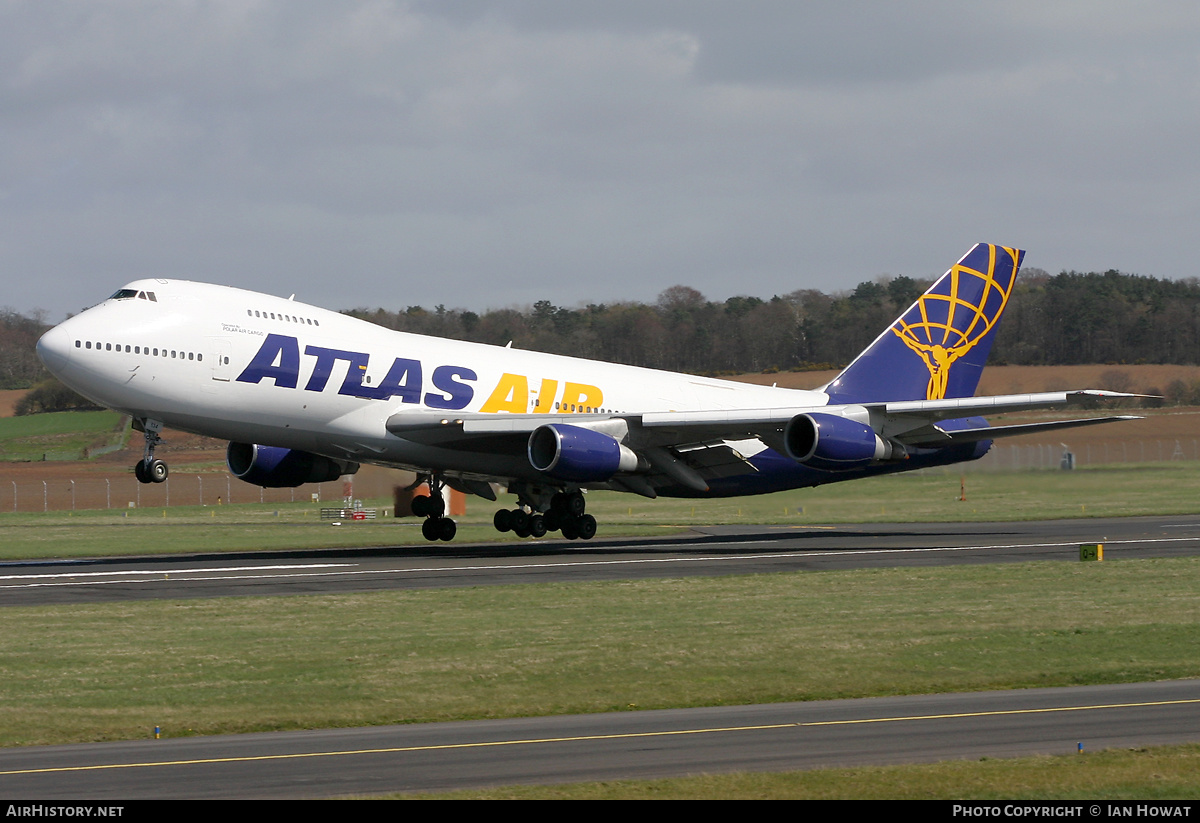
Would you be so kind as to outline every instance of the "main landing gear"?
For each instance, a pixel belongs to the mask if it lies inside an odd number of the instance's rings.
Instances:
[[[168,466],[164,461],[154,458],[154,447],[162,441],[160,435],[162,427],[161,421],[147,419],[142,424],[145,440],[144,458],[134,465],[134,470],[137,480],[143,484],[164,482],[168,476]]]
[[[427,480],[431,492],[429,496],[422,495],[413,498],[411,504],[412,514],[426,518],[422,525],[422,534],[428,541],[451,541],[456,534],[457,529],[455,521],[445,516],[445,503],[442,491],[445,483],[435,475]]]
[[[493,521],[495,528],[501,532],[511,531],[518,536],[540,538],[552,531],[560,531],[564,538],[588,540],[595,536],[597,529],[596,519],[585,512],[586,501],[581,491],[561,492],[522,484],[509,490],[518,493],[518,506],[514,509],[502,509],[496,512]],[[427,483],[432,493],[411,498],[412,514],[425,518],[422,527],[422,535],[429,541],[450,541],[455,537],[457,529],[455,521],[445,515],[445,504],[442,492],[446,482],[440,477],[432,474],[418,476],[416,484]]]
[[[511,531],[519,537],[541,537],[551,531],[561,531],[563,537],[570,540],[579,539],[588,540],[595,536],[598,526],[594,517],[585,513],[586,502],[582,492],[575,491],[568,493],[556,493],[551,497],[549,508],[543,513],[538,511],[536,506],[524,500],[520,501],[521,505],[512,510],[502,509],[494,513],[493,524],[499,532]]]

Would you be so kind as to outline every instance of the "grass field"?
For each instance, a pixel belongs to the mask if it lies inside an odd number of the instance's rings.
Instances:
[[[261,598],[255,597],[6,608],[0,648],[0,746],[145,737],[156,724],[169,736],[432,721],[1153,680],[1200,676],[1200,646],[1194,639],[1200,611],[1200,558],[1079,564],[1051,563],[892,569]]]
[[[0,461],[79,460],[94,452],[123,445],[128,433],[127,419],[114,411],[69,411],[14,417],[0,418]]]
[[[1200,677],[1200,562],[1199,558],[1078,564],[1042,563],[424,591],[7,608],[0,646],[0,746],[145,738],[156,724],[169,736],[373,724]],[[715,501],[657,500],[596,492],[587,499],[605,535],[660,534],[715,523],[809,526],[823,523],[1027,519],[1194,513],[1200,508],[1200,463],[1195,460],[1059,471],[992,472],[965,476],[951,470],[934,470],[758,497]],[[1192,746],[1069,757],[598,784],[575,787],[520,788],[455,796],[502,797],[1195,798],[1200,781],[1200,748]],[[424,544],[415,518],[331,525],[318,519],[318,505],[284,503],[0,514],[0,559],[92,555]],[[490,526],[492,506],[474,505],[460,523],[460,541],[502,539]]]

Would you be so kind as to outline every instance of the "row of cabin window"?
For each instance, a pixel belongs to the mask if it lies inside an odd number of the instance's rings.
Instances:
[[[161,349],[161,356],[181,359],[185,358],[189,360],[203,361],[203,355],[199,353],[189,352],[179,352],[172,350]],[[124,345],[123,349],[125,353],[143,354],[151,356],[160,356],[160,352],[158,348]],[[122,344],[103,344],[96,342],[94,346],[96,350],[117,351],[122,351]],[[76,339],[75,344],[76,348],[93,349],[92,341],[83,341]]]
[[[260,317],[264,319],[281,320],[289,321],[308,325],[319,326],[319,321],[294,316],[263,311],[247,309],[247,316]]]
[[[556,401],[554,407],[555,411],[577,413],[614,414],[619,413],[612,410],[587,406],[572,404],[562,404]],[[536,410],[537,405],[533,406]]]

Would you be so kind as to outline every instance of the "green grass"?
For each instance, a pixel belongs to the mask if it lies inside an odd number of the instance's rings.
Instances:
[[[94,452],[123,444],[129,433],[128,419],[114,411],[67,411],[6,418],[0,418],[0,461],[79,460]]]
[[[649,781],[632,780],[550,786],[514,786],[482,790],[394,796],[398,799],[628,799],[632,800],[675,799],[743,800],[758,799],[867,799],[918,800],[941,799],[988,801],[1023,800],[1138,801],[1142,803],[1173,799],[1200,799],[1200,745],[1191,744],[1068,755],[973,761],[952,761],[921,765],[827,769],[794,772],[712,775]]]
[[[1200,558],[1075,564],[1051,563],[909,569],[273,598],[238,598],[4,609],[5,633],[0,642],[0,746],[145,737],[156,724],[172,735],[375,724],[1199,677]],[[627,495],[590,494],[589,509],[601,522],[601,534],[666,534],[690,525],[1029,519],[1196,512],[1200,464],[1184,463],[966,475],[967,501],[959,501],[959,473],[938,470],[766,496],[719,501],[645,500]],[[1199,781],[1196,746],[1069,757],[642,782],[612,782],[575,787],[517,788],[466,795],[485,797],[655,797],[1122,798],[1195,797]],[[413,519],[328,525],[308,503],[0,515],[0,555],[22,557],[425,543]],[[472,498],[469,516],[460,519],[460,541],[499,539],[489,523],[494,506]]]
[[[710,524],[793,525],[858,522],[941,522],[1185,514],[1200,512],[1200,461],[1185,461],[1079,470],[981,473],[966,476],[966,501],[960,500],[962,475],[938,469],[751,497],[714,500],[660,499],[652,501],[626,494],[595,492],[588,495],[588,509],[600,523],[599,537],[661,535]],[[390,518],[333,525],[320,519],[320,504],[302,503],[183,506],[0,514],[0,559],[210,551],[246,551],[424,544],[417,518]],[[460,530],[455,542],[519,540],[510,534],[502,535],[491,527],[492,514],[498,506],[474,497],[468,499],[468,515],[457,518]],[[366,504],[390,511],[390,500],[373,500]]]
[[[1200,558],[1076,564],[1055,563],[878,570],[261,598],[243,598],[6,608],[0,650],[0,746],[144,737],[158,724],[168,736],[626,710],[1154,680],[1200,676],[1200,646],[1194,639],[1200,611]]]
[[[942,522],[996,520],[1018,520],[1200,513],[1200,461],[1177,462],[1102,466],[1073,471],[1041,470],[966,473],[953,469],[936,469],[839,483],[760,496],[711,500],[643,499],[631,495],[589,494],[588,510],[602,523],[759,524],[873,522]]]

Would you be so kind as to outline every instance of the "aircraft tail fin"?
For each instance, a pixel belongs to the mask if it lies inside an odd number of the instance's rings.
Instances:
[[[987,244],[977,244],[889,327],[824,389],[834,403],[849,403],[973,397],[989,353],[1000,318],[1012,292],[1024,254],[1022,250]]]

